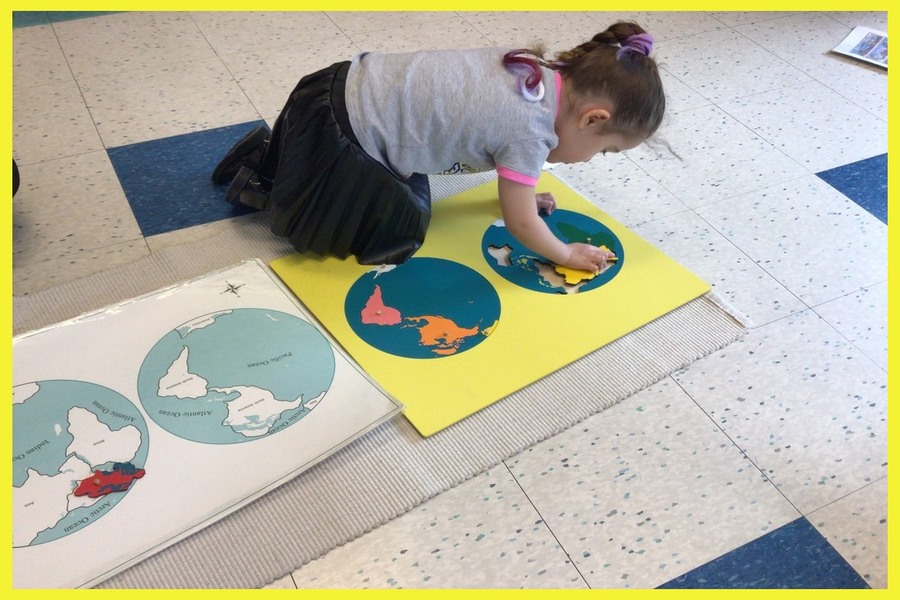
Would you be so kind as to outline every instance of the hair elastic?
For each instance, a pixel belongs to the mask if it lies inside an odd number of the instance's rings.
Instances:
[[[621,47],[617,51],[617,59],[620,59],[627,51],[635,52],[648,57],[653,48],[654,39],[653,36],[645,32],[646,33],[635,34],[625,37],[621,43]]]
[[[507,53],[502,60],[509,70],[517,74],[517,88],[521,95],[529,102],[538,102],[543,99],[545,91],[542,79],[542,74],[535,57],[521,50]]]

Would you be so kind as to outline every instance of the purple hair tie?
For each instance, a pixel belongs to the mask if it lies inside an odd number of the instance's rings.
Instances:
[[[650,52],[652,51],[654,40],[653,36],[648,33],[641,33],[628,36],[621,42],[621,46],[617,51],[617,59],[621,59],[624,53],[628,51],[636,52],[645,56],[649,56]]]

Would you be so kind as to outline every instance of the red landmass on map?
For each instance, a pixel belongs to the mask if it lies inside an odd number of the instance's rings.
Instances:
[[[399,310],[385,305],[383,301],[382,294],[380,286],[376,285],[372,294],[368,299],[361,313],[362,323],[365,324],[390,325],[396,325],[402,323],[402,316]]]
[[[95,471],[93,475],[81,481],[73,493],[77,496],[87,496],[93,498],[97,498],[111,493],[126,491],[134,480],[143,477],[145,473],[144,469],[138,469],[129,463],[115,463],[112,471]]]
[[[420,345],[426,346],[434,353],[440,355],[450,355],[456,353],[463,343],[465,338],[480,333],[479,327],[467,328],[460,327],[453,320],[440,316],[433,315],[413,316],[404,317],[398,310],[384,304],[382,293],[380,286],[376,285],[372,293],[361,312],[362,323],[389,326],[399,325],[418,329],[420,337]]]

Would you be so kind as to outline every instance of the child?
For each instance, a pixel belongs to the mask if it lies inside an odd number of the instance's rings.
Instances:
[[[501,211],[507,230],[532,251],[566,267],[597,272],[611,255],[606,250],[585,243],[564,243],[552,234],[538,212],[554,210],[552,199],[535,195],[535,185],[545,162],[586,162],[597,154],[632,149],[654,134],[663,118],[665,99],[656,63],[649,56],[654,39],[635,23],[618,22],[572,50],[559,53],[553,62],[544,61],[541,50],[506,50],[495,48],[387,54],[366,53],[302,78],[292,93],[270,132],[262,127],[250,132],[231,149],[212,174],[214,183],[232,182],[226,194],[227,201],[267,209],[273,233],[287,237],[298,251],[356,257],[360,264],[403,263],[421,246],[429,223],[431,203],[427,174],[497,170]]]

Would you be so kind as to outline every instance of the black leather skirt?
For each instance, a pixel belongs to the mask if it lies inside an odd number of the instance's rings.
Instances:
[[[294,89],[273,128],[271,139],[260,169],[260,175],[272,182],[267,209],[271,218],[271,229],[275,234],[288,238],[297,251],[344,257],[354,255],[360,264],[398,264],[406,261],[423,244],[431,213],[431,198],[427,176],[418,174],[408,179],[402,179],[371,157],[360,147],[349,123],[344,97],[345,81],[350,62],[342,62],[304,77]]]

